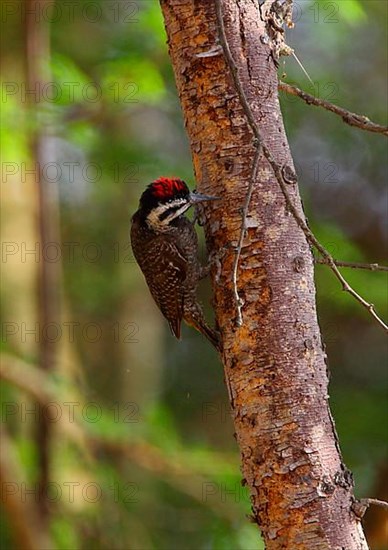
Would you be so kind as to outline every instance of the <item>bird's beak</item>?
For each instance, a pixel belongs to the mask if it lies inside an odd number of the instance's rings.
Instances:
[[[217,200],[220,200],[220,198],[203,194],[196,192],[191,192],[190,195],[190,202],[191,204],[195,204],[201,202]]]

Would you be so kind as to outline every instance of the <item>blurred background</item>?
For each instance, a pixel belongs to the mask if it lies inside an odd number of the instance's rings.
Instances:
[[[249,523],[250,504],[247,489],[240,484],[239,456],[230,418],[222,367],[215,352],[198,333],[185,327],[181,343],[172,338],[168,326],[151,299],[128,242],[129,219],[146,184],[160,175],[178,175],[194,187],[191,159],[166,44],[166,36],[158,1],[2,1],[2,90],[1,119],[2,177],[2,284],[1,293],[2,341],[2,505],[0,543],[2,548],[114,549],[225,549],[258,550],[263,548],[255,526]],[[384,137],[348,127],[336,116],[281,93],[282,112],[299,176],[304,205],[311,227],[337,260],[383,263],[387,253],[387,151]],[[383,331],[359,304],[343,292],[327,266],[316,266],[319,317],[331,372],[330,399],[345,462],[354,474],[357,497],[387,498],[387,347]],[[387,3],[380,0],[297,1],[294,10],[295,29],[288,31],[288,39],[315,84],[311,85],[293,58],[282,58],[278,73],[284,80],[382,124],[386,123]],[[387,313],[387,278],[385,273],[346,270],[347,279],[384,317]],[[371,508],[365,521],[371,549],[388,549],[386,519],[380,510]],[[209,283],[204,282],[200,292],[211,320]]]

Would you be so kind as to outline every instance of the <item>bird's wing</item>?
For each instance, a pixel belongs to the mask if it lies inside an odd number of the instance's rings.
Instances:
[[[164,236],[156,236],[146,244],[145,248],[138,254],[138,261],[145,277],[151,293],[156,303],[161,311],[168,321],[173,334],[178,338],[180,338],[181,323],[183,315],[183,299],[182,282],[185,280],[187,272],[187,262],[173,242]]]

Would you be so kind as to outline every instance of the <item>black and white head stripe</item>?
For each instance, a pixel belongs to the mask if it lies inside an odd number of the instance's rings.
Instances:
[[[192,205],[185,199],[182,198],[174,200],[171,204],[163,205],[160,209],[159,219],[161,222],[168,219],[172,217],[173,218],[180,215],[186,211]],[[167,206],[166,210],[164,208]]]
[[[191,204],[188,198],[180,197],[163,204],[159,204],[150,211],[146,217],[146,220],[149,226],[159,230],[167,229],[170,223],[176,218],[180,216],[190,208]]]

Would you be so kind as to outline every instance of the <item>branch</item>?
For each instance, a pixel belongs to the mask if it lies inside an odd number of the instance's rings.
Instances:
[[[300,228],[301,228],[310,244],[314,246],[320,253],[323,257],[327,265],[330,267],[334,274],[341,283],[343,291],[347,292],[355,298],[374,318],[385,331],[388,331],[388,327],[384,322],[377,314],[374,308],[374,305],[368,302],[353,289],[342,275],[338,269],[333,258],[311,231],[293,203],[288,193],[285,182],[283,178],[282,171],[280,167],[272,157],[271,153],[263,145],[263,150],[266,157],[270,163],[273,169],[286,201],[287,206],[293,215]]]
[[[321,244],[309,228],[290,198],[287,187],[291,183],[296,183],[296,177],[293,173],[291,178],[287,179],[287,183],[283,173],[283,169],[288,167],[282,167],[276,162],[271,153],[264,143],[258,126],[256,122],[251,108],[248,102],[238,75],[238,69],[230,49],[226,35],[222,12],[222,0],[215,0],[216,11],[220,41],[227,64],[231,72],[238,95],[249,125],[258,143],[271,166],[285,198],[287,206],[297,223],[304,233],[308,242],[316,248],[324,258],[336,277],[341,283],[342,289],[352,295],[375,319],[384,330],[388,331],[388,327],[375,311],[374,306],[365,300],[352,288],[339,271],[332,256]],[[243,224],[245,228],[245,220],[243,217]]]
[[[180,458],[178,452],[173,458],[155,446],[141,440],[126,442],[116,439],[108,439],[100,435],[90,434],[85,430],[85,426],[76,415],[70,422],[61,414],[58,427],[67,438],[83,451],[85,459],[91,459],[91,450],[94,455],[101,451],[125,458],[129,460],[163,480],[176,490],[188,495],[203,506],[207,506],[214,514],[231,522],[235,521],[236,514],[235,507],[220,503],[217,499],[205,498],[204,488],[215,485],[213,473],[211,469],[204,474],[188,464],[184,457]],[[47,372],[4,352],[0,366],[0,378],[10,383],[36,400],[43,406],[53,403],[58,403],[58,391]],[[14,482],[23,476],[14,474],[14,470],[10,471],[11,465],[15,468],[11,443],[8,439],[1,454],[0,465],[0,479]],[[37,550],[37,546],[26,543],[27,537],[31,540],[39,540],[39,537],[32,537],[27,529],[29,522],[15,523],[18,538],[24,537],[24,543],[19,546],[29,550]],[[20,519],[26,517],[25,513],[15,513],[12,507],[11,494],[9,500],[5,499],[6,508],[10,507],[10,514]],[[15,494],[16,504],[21,503],[20,495]],[[53,548],[49,545],[42,545],[38,548]],[[7,471],[1,479],[3,468]],[[77,401],[82,402],[82,398],[77,396]],[[210,461],[211,465],[216,461]]]
[[[388,502],[373,498],[362,498],[364,499],[360,499],[360,502],[365,504],[369,507],[370,505],[374,505],[382,507],[386,509],[388,509]]]
[[[204,488],[216,485],[212,478],[197,472],[183,460],[179,458],[179,452],[172,458],[155,446],[143,441],[127,443],[122,441],[104,439],[100,437],[89,437],[88,441],[91,445],[93,450],[97,454],[103,452],[112,454],[117,457],[121,457],[148,471],[153,475],[162,480],[173,488],[190,497],[202,506],[206,506],[217,516],[232,523],[236,521],[236,508],[227,504],[222,504],[216,499],[206,498]]]
[[[0,356],[0,379],[8,382],[29,395],[41,406],[44,407],[51,402],[58,403],[58,386],[54,381],[52,375],[46,371],[28,363],[24,360],[3,352]],[[73,422],[69,416],[61,414],[56,423],[63,432],[68,437],[87,453],[85,435],[83,429],[77,422]],[[82,402],[82,398],[76,393],[76,397],[72,401]],[[44,414],[48,419],[50,415]],[[62,403],[66,402],[65,398]]]
[[[279,84],[279,90],[295,96],[299,97],[309,105],[319,106],[342,117],[343,121],[349,125],[363,130],[381,134],[388,136],[388,127],[377,124],[371,121],[368,117],[351,112],[343,108],[337,106],[325,100],[316,97],[302,90],[297,87],[281,81]]]
[[[384,508],[388,510],[388,502],[373,498],[363,498],[354,501],[352,505],[352,509],[355,514],[361,519],[365,514],[370,505],[375,505]]]
[[[340,261],[333,259],[334,262],[337,267],[342,267],[347,268],[367,270],[374,271],[379,271],[388,272],[388,266],[382,266],[376,263],[370,263],[372,264],[364,263],[352,262]],[[314,261],[317,264],[328,265],[327,259],[323,258],[315,258]]]

